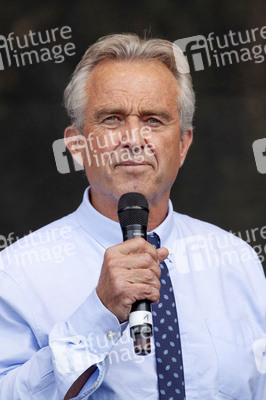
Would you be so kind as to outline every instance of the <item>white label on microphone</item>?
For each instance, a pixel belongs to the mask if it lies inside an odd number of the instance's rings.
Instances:
[[[129,316],[129,326],[130,328],[138,325],[151,324],[152,326],[152,313],[149,311],[133,311],[135,312],[131,312]]]

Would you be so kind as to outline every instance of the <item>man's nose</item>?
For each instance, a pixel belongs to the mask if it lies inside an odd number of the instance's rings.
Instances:
[[[123,145],[131,148],[136,147],[144,147],[146,143],[144,138],[142,134],[142,125],[140,120],[138,116],[129,116],[126,121],[126,122],[123,127],[121,134],[121,142]]]

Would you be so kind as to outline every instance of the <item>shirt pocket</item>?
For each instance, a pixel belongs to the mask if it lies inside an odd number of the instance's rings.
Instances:
[[[259,376],[260,375],[256,367],[255,359],[252,347],[253,341],[264,335],[254,321],[230,319],[217,319],[213,320],[209,319],[205,321],[211,337],[218,363],[218,391],[226,395],[229,399],[240,400],[252,400],[255,391]]]

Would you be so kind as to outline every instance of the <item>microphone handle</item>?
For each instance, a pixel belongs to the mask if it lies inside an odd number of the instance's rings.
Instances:
[[[146,355],[151,352],[150,337],[152,334],[152,323],[151,302],[148,300],[139,300],[132,304],[132,308],[130,313],[129,318],[130,333],[134,343],[134,350],[137,355]],[[124,241],[137,237],[141,237],[147,240],[147,227],[137,224],[132,224],[122,228],[123,238]]]

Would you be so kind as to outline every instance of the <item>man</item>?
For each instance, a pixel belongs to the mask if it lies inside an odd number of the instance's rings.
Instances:
[[[142,40],[133,34],[107,36],[88,49],[75,71],[65,93],[65,103],[73,124],[65,130],[65,141],[74,158],[83,162],[90,186],[85,192],[82,204],[75,212],[19,241],[2,253],[0,320],[1,331],[0,392],[2,400],[87,399],[157,399],[218,400],[222,399],[261,400],[266,396],[265,357],[265,314],[266,310],[265,281],[262,269],[255,254],[247,244],[214,226],[174,212],[169,198],[171,188],[192,142],[192,121],[194,109],[194,96],[186,62],[180,51],[169,42],[157,39]],[[150,242],[137,238],[123,242],[117,215],[117,207],[120,196],[129,192],[141,192],[147,199],[150,210],[148,228]],[[129,333],[128,320],[132,304],[141,298],[153,302],[154,328],[151,353],[144,356],[135,354]]]

